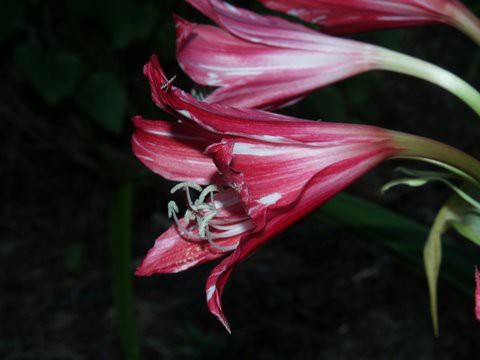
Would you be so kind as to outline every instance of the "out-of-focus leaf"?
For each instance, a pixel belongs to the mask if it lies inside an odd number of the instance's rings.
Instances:
[[[469,212],[471,213],[464,214],[461,219],[451,221],[451,226],[459,233],[466,238],[470,240],[479,246],[480,246],[480,214],[477,212]]]
[[[61,51],[59,52],[50,52],[31,47],[29,44],[21,44],[16,47],[14,57],[16,65],[29,81],[36,90],[48,104],[53,105],[70,95],[73,91],[79,79],[83,67],[79,58],[73,53]]]
[[[438,280],[442,258],[442,235],[449,228],[448,221],[454,217],[449,207],[449,202],[447,202],[438,213],[432,226],[424,248],[424,258],[425,270],[429,289],[430,299],[430,308],[435,335],[438,336],[439,332],[438,319],[437,290],[438,284]]]
[[[138,40],[145,39],[153,30],[160,13],[166,11],[164,5],[160,3],[155,4],[138,2],[133,0],[86,0],[80,1],[74,0],[70,0],[67,6],[70,16],[89,19],[94,19],[103,25],[109,33],[112,39],[114,46],[118,48],[123,48]]]
[[[430,231],[427,227],[385,208],[353,196],[342,193],[332,199],[320,209],[320,213],[361,235],[367,240],[387,248],[415,264],[420,268],[423,268],[423,247]],[[440,277],[448,281],[460,289],[473,295],[472,270],[478,260],[478,256],[464,248],[447,236],[443,236],[443,256]]]
[[[126,91],[122,82],[117,78],[115,74],[108,72],[101,72],[91,76],[81,88],[75,99],[76,104],[84,111],[92,117],[99,125],[112,132],[118,134],[121,132],[125,118],[127,99]]]
[[[85,243],[79,242],[75,242],[70,245],[67,249],[65,255],[65,264],[67,268],[71,271],[76,272],[80,271],[83,265],[85,257],[85,253],[86,249]]]
[[[0,43],[8,39],[16,33],[21,27],[24,20],[25,10],[25,6],[24,1],[20,0],[3,0],[2,3],[2,9],[0,12]]]
[[[455,202],[450,206],[455,216],[449,221],[449,225],[457,231],[457,232],[477,245],[480,246],[480,209],[470,201],[466,201],[463,197],[455,196]],[[476,200],[478,203],[479,195],[479,191],[472,187],[464,187],[461,189],[471,194],[471,198]]]
[[[158,17],[159,7],[157,7],[152,4],[138,4],[132,1],[127,1],[123,0],[120,4],[114,3],[104,18],[105,24],[112,37],[115,46],[119,48],[123,48],[135,41],[145,39],[152,31]]]
[[[161,50],[159,54],[161,60],[165,62],[170,61],[175,61],[175,25],[171,19],[164,22],[160,28],[157,38],[158,38],[158,45]]]

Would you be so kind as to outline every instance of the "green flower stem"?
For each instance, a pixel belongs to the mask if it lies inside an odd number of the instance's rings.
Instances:
[[[480,20],[472,13],[466,8],[462,9],[458,9],[458,7],[455,7],[454,12],[451,17],[453,20],[450,24],[455,27],[461,31],[469,37],[480,46]]]
[[[430,139],[414,135],[398,132],[392,132],[395,143],[404,149],[396,158],[407,158],[425,161],[441,166],[455,173],[460,176],[466,181],[480,188],[480,162],[473,157],[453,147],[437,141]]]
[[[441,87],[455,95],[467,104],[480,116],[480,93],[474,88],[462,79],[448,71],[440,67],[419,59],[397,52],[385,49],[383,49],[379,54],[377,69],[386,70],[409,75],[428,81]]]
[[[113,292],[116,310],[117,322],[120,338],[123,349],[123,358],[127,360],[136,360],[140,359],[139,348],[134,316],[134,308],[132,282],[132,273],[131,254],[130,250],[131,244],[131,227],[133,192],[131,183],[127,182],[118,186],[115,190],[111,199],[109,228],[110,232],[111,267],[112,267],[113,287]]]

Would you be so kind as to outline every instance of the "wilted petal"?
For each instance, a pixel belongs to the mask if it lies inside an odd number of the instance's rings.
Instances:
[[[175,181],[190,181],[200,184],[221,183],[222,181],[217,169],[209,156],[204,153],[207,146],[219,140],[218,136],[190,123],[176,123],[158,120],[146,120],[138,116],[132,119],[136,128],[132,138],[132,148],[136,156],[148,167],[153,171],[167,179]]]

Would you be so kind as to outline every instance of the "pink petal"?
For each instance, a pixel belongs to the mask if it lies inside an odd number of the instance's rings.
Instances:
[[[362,52],[373,47],[363,43],[324,35],[302,25],[287,21],[277,17],[269,16],[264,16],[251,11],[233,6],[233,5],[216,0],[210,0],[213,9],[215,13],[215,21],[231,33],[241,38],[253,43],[260,43],[277,47],[283,47],[298,50],[307,50],[315,52],[332,53],[343,53],[346,55],[357,55]]]
[[[258,223],[258,216],[268,209],[285,208],[297,201],[300,194],[313,177],[336,164],[340,164],[345,161],[364,157],[383,160],[399,151],[387,138],[383,141],[374,140],[370,143],[345,143],[339,140],[337,145],[319,146],[292,145],[271,143],[239,138],[235,138],[210,146],[208,150],[229,185],[239,193],[248,211],[248,215]],[[345,176],[345,181],[341,180],[336,186],[343,187],[349,178]],[[351,170],[347,168],[349,175]]]
[[[191,24],[177,17],[177,57],[182,68],[196,82],[205,85],[222,87],[209,96],[206,101],[212,103],[220,103],[238,107],[275,108],[286,105],[318,88],[372,69],[375,65],[377,48],[363,43],[322,35],[301,25],[292,23],[279,18],[259,15],[218,1],[189,1],[230,32],[210,26]],[[290,61],[295,57],[295,67]]]
[[[240,136],[268,142],[292,144],[303,144],[327,146],[342,143],[382,141],[390,136],[388,131],[370,126],[333,123],[314,122],[253,109],[241,109],[218,104],[211,104],[199,101],[190,95],[173,86],[167,79],[155,55],[145,66],[145,74],[149,78],[152,91],[152,96],[157,105],[179,118],[196,123],[206,130],[225,135]]]
[[[149,276],[156,273],[174,273],[182,271],[211,260],[221,257],[225,254],[213,248],[206,242],[199,243],[188,241],[181,236],[174,224],[169,229],[156,239],[154,246],[151,248],[141,264],[137,269],[135,274],[139,276]]]
[[[268,8],[286,13],[320,25],[322,31],[334,34],[341,34],[414,25],[437,23],[453,24],[452,14],[453,10],[469,14],[468,10],[457,0],[427,0],[423,1],[411,0],[390,0],[386,1],[368,0],[346,0],[342,1],[334,0],[259,0]]]
[[[214,134],[192,124],[176,123],[158,120],[154,121],[135,116],[133,120],[136,130],[132,137],[132,149],[136,156],[148,167],[156,173],[167,179],[175,181],[190,181],[200,184],[223,183],[217,169],[209,156],[204,153],[205,148],[211,144],[217,142],[220,138]]]
[[[336,194],[391,154],[389,148],[362,155],[336,163],[320,171],[308,181],[297,201],[291,207],[270,209],[265,216],[269,219],[264,221],[265,227],[260,231],[244,238],[234,252],[214,268],[206,283],[206,293],[209,310],[217,317],[230,333],[230,328],[222,307],[221,298],[225,285],[234,268],[271,238],[286,228],[302,218]]]
[[[477,320],[479,320],[480,322],[480,272],[477,267],[475,270],[476,287],[475,294],[475,312]]]

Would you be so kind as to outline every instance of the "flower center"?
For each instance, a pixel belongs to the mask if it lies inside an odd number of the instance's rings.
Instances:
[[[231,189],[226,189],[216,185],[209,185],[203,188],[197,184],[190,182],[183,182],[178,184],[171,189],[170,193],[173,194],[179,190],[183,190],[186,198],[187,207],[182,220],[177,217],[179,210],[177,204],[173,201],[168,202],[168,217],[173,219],[180,233],[186,240],[199,242],[206,241],[218,250],[225,251],[229,251],[233,250],[238,246],[238,242],[232,245],[222,246],[215,241],[221,239],[227,239],[244,233],[252,229],[254,225],[248,216],[244,214],[243,210],[239,211],[237,210],[241,208],[239,199]],[[200,193],[194,201],[191,196],[190,189]],[[217,199],[215,199],[214,193],[218,193]],[[233,209],[237,211],[229,211]]]

